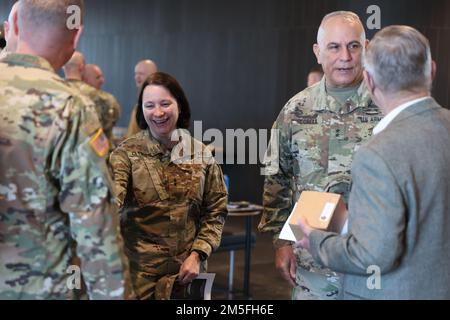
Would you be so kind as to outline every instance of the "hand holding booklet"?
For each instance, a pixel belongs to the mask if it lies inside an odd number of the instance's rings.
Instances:
[[[211,293],[215,275],[214,273],[202,273],[197,277],[192,282],[185,285],[177,280],[174,283],[172,289],[171,300],[211,300]]]

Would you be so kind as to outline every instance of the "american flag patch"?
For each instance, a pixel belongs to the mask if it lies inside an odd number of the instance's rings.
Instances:
[[[93,136],[90,141],[89,143],[99,157],[103,157],[107,155],[109,151],[109,142],[103,131],[103,129],[99,129]]]

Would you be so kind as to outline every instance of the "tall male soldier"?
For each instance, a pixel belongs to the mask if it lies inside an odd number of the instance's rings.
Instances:
[[[322,65],[325,75],[320,83],[304,90],[291,99],[283,109],[273,127],[279,130],[279,170],[266,178],[264,190],[264,210],[262,219],[259,227],[262,232],[273,232],[276,252],[276,266],[287,281],[295,288],[293,294],[293,299],[336,299],[339,293],[340,283],[338,274],[317,264],[306,250],[298,249],[295,256],[291,242],[278,239],[279,234],[293,207],[292,198],[293,192],[298,194],[305,190],[325,191],[342,194],[347,201],[351,183],[350,169],[354,151],[371,136],[372,130],[381,117],[380,111],[373,105],[369,94],[363,82],[362,56],[367,43],[364,28],[358,16],[351,12],[340,11],[331,13],[324,17],[318,32],[317,41],[313,48],[319,64]],[[273,154],[273,150],[269,149],[267,154]]]
[[[105,157],[108,153],[108,142],[102,131],[93,106],[63,81],[56,73],[71,57],[79,40],[82,28],[71,30],[67,27],[67,8],[76,4],[83,12],[84,0],[20,0],[18,9],[20,29],[16,53],[9,53],[0,63],[0,299],[67,299],[73,297],[72,292],[81,283],[81,274],[85,281],[89,299],[122,299],[126,294],[124,289],[126,264],[122,251],[122,242],[118,231],[117,214],[111,200],[111,187]],[[78,243],[77,252],[82,261],[80,273],[76,266],[70,266],[73,240]]]

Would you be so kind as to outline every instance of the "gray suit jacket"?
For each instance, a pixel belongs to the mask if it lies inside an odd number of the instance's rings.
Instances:
[[[450,111],[439,106],[433,99],[429,98],[413,105],[401,112],[385,129],[357,151],[352,167],[353,184],[349,204],[349,233],[345,236],[317,231],[311,233],[310,244],[313,257],[319,262],[344,275],[343,280],[343,299],[450,299]],[[369,289],[368,283],[378,285],[374,280],[373,271],[378,267],[381,272],[381,289]],[[368,270],[368,266],[378,266],[373,269]]]

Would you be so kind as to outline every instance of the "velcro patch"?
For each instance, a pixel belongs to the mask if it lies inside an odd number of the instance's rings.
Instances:
[[[99,157],[103,157],[107,155],[109,151],[109,142],[103,131],[103,129],[99,129],[93,136],[89,142],[89,143],[95,152]]]

